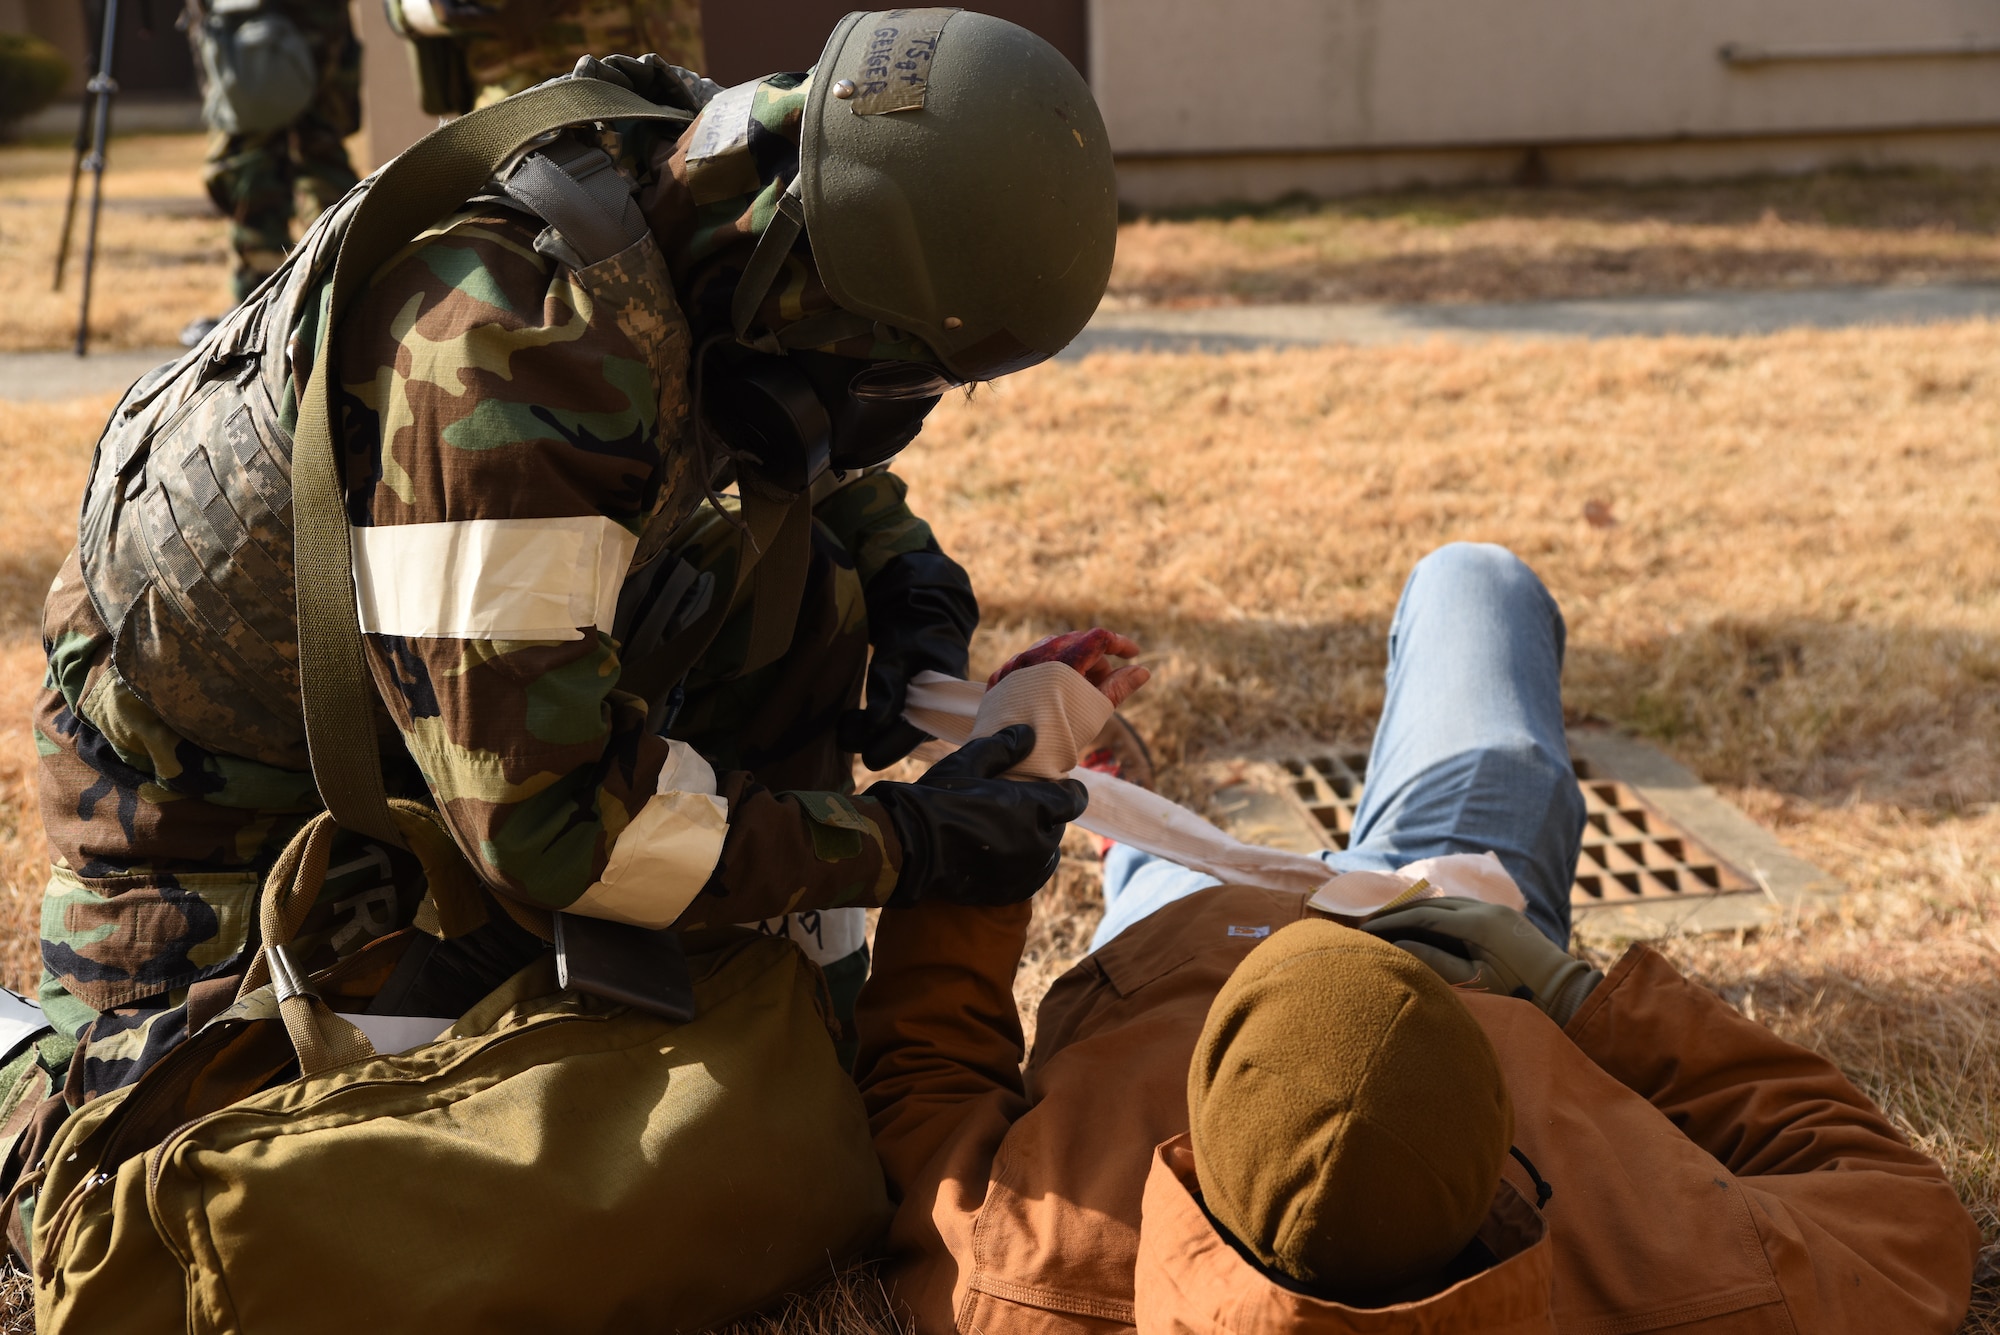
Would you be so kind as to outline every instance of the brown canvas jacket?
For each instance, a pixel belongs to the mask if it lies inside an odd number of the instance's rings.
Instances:
[[[1374,1310],[1357,1309],[1290,1290],[1274,1282],[1219,1236],[1198,1202],[1192,1150],[1184,1135],[1156,1149],[1144,1187],[1141,1233],[1134,1282],[1134,1326],[1148,1335],[1332,1335],[1342,1332],[1402,1332],[1425,1335],[1555,1335],[1551,1314],[1552,1253],[1545,1222],[1513,1187],[1503,1182],[1479,1238],[1496,1257],[1496,1264],[1422,1300]]]
[[[1258,940],[1304,914],[1304,896],[1226,886],[1168,905],[1058,979],[1039,1009],[1036,1048],[1025,1069],[1012,981],[1026,937],[1029,905],[990,910],[931,904],[882,914],[873,976],[859,1003],[860,1077],[878,1150],[899,1205],[890,1236],[894,1290],[926,1335],[1122,1332],[1527,1332],[1610,1335],[1673,1329],[1713,1335],[1953,1332],[1965,1315],[1978,1232],[1937,1165],[1913,1149],[1829,1062],[1784,1041],[1682,978],[1655,950],[1635,945],[1563,1030],[1527,1002],[1474,994],[1465,999],[1498,1051],[1516,1111],[1516,1144],[1553,1188],[1538,1244],[1505,1218],[1534,1198],[1534,1181],[1511,1160],[1487,1230],[1514,1240],[1491,1269],[1423,1301],[1365,1311],[1310,1300],[1265,1280],[1214,1232],[1191,1195],[1184,1080],[1213,994]]]

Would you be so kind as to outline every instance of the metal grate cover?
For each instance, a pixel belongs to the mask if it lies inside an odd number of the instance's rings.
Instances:
[[[1760,886],[1650,804],[1626,783],[1595,771],[1589,761],[1573,760],[1588,815],[1570,903],[1576,909],[1667,901],[1681,901],[1758,891]],[[1346,849],[1364,787],[1368,755],[1356,752],[1325,752],[1303,757],[1286,757],[1276,762],[1330,847]]]

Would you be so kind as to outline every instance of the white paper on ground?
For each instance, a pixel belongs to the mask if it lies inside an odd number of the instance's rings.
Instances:
[[[9,1060],[27,1043],[42,1033],[52,1029],[38,1004],[28,998],[4,989],[0,989],[0,1063]]]
[[[1314,908],[1348,917],[1369,913],[1403,897],[1419,879],[1431,885],[1417,897],[1460,895],[1523,909],[1526,900],[1492,853],[1432,858],[1392,873],[1352,872],[1337,875],[1318,857],[1244,843],[1196,814],[1148,790],[1101,772],[1076,768],[1068,775],[1086,785],[1090,804],[1076,825],[1234,884],[1311,894]],[[960,745],[973,738],[976,717],[983,736],[1017,720],[980,717],[985,686],[927,671],[917,675],[908,688],[904,718],[942,741]]]
[[[454,1019],[433,1017],[381,1015],[335,1012],[361,1031],[379,1055],[391,1055],[404,1052],[435,1040],[455,1023]]]

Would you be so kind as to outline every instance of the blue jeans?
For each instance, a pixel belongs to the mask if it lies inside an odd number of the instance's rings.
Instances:
[[[1494,852],[1522,889],[1529,918],[1557,944],[1567,946],[1570,928],[1569,898],[1585,816],[1564,733],[1559,681],[1566,633],[1560,610],[1543,584],[1520,559],[1499,546],[1458,543],[1441,548],[1417,563],[1405,586],[1389,632],[1386,704],[1375,736],[1349,849],[1321,854],[1336,870],[1391,870],[1413,861],[1445,854]],[[1214,878],[1119,843],[1109,850],[1103,867],[1106,914],[1092,941],[1093,950],[1162,905],[1221,883]]]

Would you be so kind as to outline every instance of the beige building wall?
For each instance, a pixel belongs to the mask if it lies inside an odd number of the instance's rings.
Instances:
[[[1518,172],[1534,149],[1533,170],[1556,176],[1696,175],[1723,171],[1800,169],[1834,161],[2000,163],[2000,3],[1989,0],[1475,0],[1090,0],[1091,78],[1104,111],[1130,203],[1164,205],[1505,176]]]
[[[1508,178],[1626,179],[1808,170],[1830,164],[2000,166],[2000,0],[1290,0],[1088,0],[1089,75],[1106,116],[1128,204],[1164,207]],[[363,157],[379,166],[435,123],[419,110],[407,55],[375,0],[353,0],[365,56]]]

